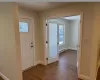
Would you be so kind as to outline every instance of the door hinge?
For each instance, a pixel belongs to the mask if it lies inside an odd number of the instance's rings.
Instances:
[[[45,42],[48,43],[48,41]]]
[[[46,25],[47,27],[47,24]]]
[[[48,60],[48,58],[45,59]]]

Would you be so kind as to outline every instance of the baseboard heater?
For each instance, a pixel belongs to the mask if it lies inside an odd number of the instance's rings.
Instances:
[[[68,49],[63,49],[59,50],[59,53],[62,53],[66,51]]]
[[[59,53],[63,53],[63,52],[71,50],[76,51],[76,49],[72,49],[71,48],[67,49],[63,49],[59,50]]]

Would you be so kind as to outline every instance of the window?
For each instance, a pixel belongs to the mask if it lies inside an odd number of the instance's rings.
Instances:
[[[59,45],[63,45],[64,43],[64,25],[59,25]]]
[[[28,23],[23,22],[19,22],[19,32],[28,32]]]

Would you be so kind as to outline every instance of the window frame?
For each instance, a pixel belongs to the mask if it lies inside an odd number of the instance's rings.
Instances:
[[[58,45],[61,46],[65,44],[65,24],[59,24],[58,22],[58,35],[59,33],[59,25],[63,25],[64,29],[63,27],[64,31],[64,34],[63,43]],[[59,34],[58,36],[58,44],[59,42]]]
[[[21,33],[25,33],[29,32],[29,23],[28,22],[20,21],[19,22],[19,32]],[[27,31],[23,31],[23,29],[21,32],[20,27],[20,23],[28,24],[27,25]]]

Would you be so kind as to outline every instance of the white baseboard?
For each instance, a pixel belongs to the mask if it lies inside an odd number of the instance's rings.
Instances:
[[[90,80],[90,77],[80,74],[79,74],[78,78],[85,80]]]
[[[38,60],[40,61],[36,61],[35,66],[39,64],[45,65],[45,62]]]
[[[61,53],[65,51],[66,50],[68,49],[64,48],[60,50],[59,49],[59,53]]]
[[[64,48],[60,50],[59,49],[59,53],[61,53],[65,51],[70,49],[73,50],[78,50],[74,48]]]
[[[77,50],[77,48],[68,47],[68,49]]]
[[[0,76],[5,80],[9,80],[7,77],[0,72]]]

